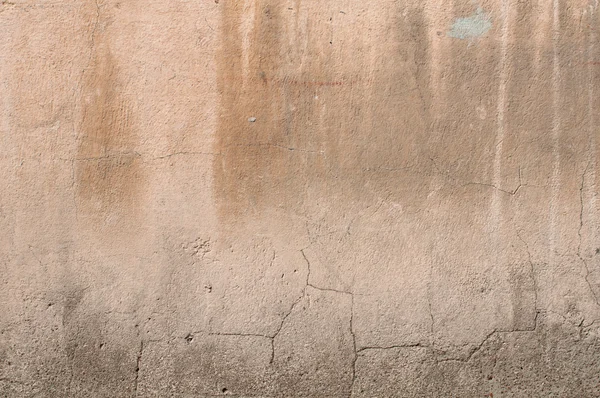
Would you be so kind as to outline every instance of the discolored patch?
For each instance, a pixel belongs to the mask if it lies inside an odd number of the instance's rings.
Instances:
[[[135,395],[135,380],[137,376],[136,358],[139,348],[136,335],[136,330],[130,326],[132,322],[122,323],[101,312],[94,313],[88,308],[83,307],[73,312],[70,316],[68,322],[64,324],[64,351],[68,365],[68,375],[69,381],[65,392],[54,396],[129,397]],[[70,304],[67,299],[65,303],[65,312]]]
[[[254,2],[252,10],[246,10],[243,2],[223,2],[222,7],[222,44],[217,57],[218,74],[217,83],[220,96],[220,108],[218,124],[217,151],[222,153],[224,157],[217,157],[214,166],[217,185],[216,193],[222,200],[218,200],[222,212],[236,214],[253,202],[259,201],[266,192],[266,183],[263,178],[271,179],[275,177],[270,171],[276,168],[278,161],[280,176],[285,170],[282,163],[284,152],[273,146],[281,143],[280,124],[282,109],[281,98],[283,91],[281,87],[269,85],[267,80],[278,74],[278,65],[280,30],[278,24],[280,7],[275,1],[261,0]],[[252,24],[250,31],[243,32],[244,19],[249,19],[248,23]]]
[[[134,119],[132,102],[126,97],[126,82],[121,79],[118,66],[104,33],[96,33],[94,37],[94,46],[89,68],[84,74],[84,80],[82,90],[82,114],[76,164],[76,176],[77,199],[80,212],[92,218],[94,224],[99,225],[133,216],[138,212],[140,195],[142,187],[142,175],[141,158],[135,150],[138,136]]]
[[[379,196],[388,194],[390,180],[400,190],[399,195],[410,194],[392,173],[380,174],[374,171],[402,170],[413,164],[425,137],[424,105],[429,95],[420,90],[417,82],[426,76],[426,66],[417,62],[428,53],[424,33],[415,27],[423,18],[415,12],[406,17],[395,5],[389,5],[383,22],[374,15],[364,15],[349,8],[342,13],[334,2],[328,2],[316,13],[300,2],[294,3],[294,7],[271,0],[261,0],[253,2],[229,2],[221,4],[221,46],[217,56],[218,89],[220,98],[215,152],[220,154],[214,162],[214,193],[221,219],[228,222],[242,219],[241,215],[258,214],[267,207],[284,208],[299,214],[323,198],[326,203],[372,201],[373,190]],[[349,34],[357,25],[374,27],[360,36]],[[375,52],[386,53],[386,57],[372,57]]]
[[[457,18],[450,29],[447,34],[449,37],[461,39],[471,39],[478,38],[486,34],[492,26],[491,17],[485,13],[480,6],[472,16]]]

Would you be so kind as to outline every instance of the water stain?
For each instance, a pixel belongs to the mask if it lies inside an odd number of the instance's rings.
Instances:
[[[425,141],[426,110],[430,95],[418,87],[428,80],[427,41],[421,25],[424,17],[416,11],[404,16],[400,7],[390,4],[385,11],[385,21],[378,21],[374,16],[362,16],[357,19],[361,26],[376,26],[376,33],[348,34],[356,28],[342,18],[348,18],[331,2],[317,10],[307,6],[291,13],[285,5],[273,0],[258,0],[250,3],[254,12],[238,2],[222,3],[221,46],[217,55],[217,85],[220,98],[217,133],[214,152],[220,154],[213,166],[215,199],[221,220],[235,222],[270,207],[285,208],[295,213],[317,211],[319,201],[325,205],[352,205],[358,201],[373,201],[372,195],[388,195],[391,186],[400,195],[414,195],[406,189],[409,183],[389,172],[375,174],[377,170],[402,170],[414,162]],[[372,57],[376,53],[386,53],[388,57]]]
[[[221,47],[217,56],[218,75],[217,84],[220,97],[220,108],[215,152],[224,155],[216,158],[214,168],[218,201],[221,213],[236,216],[263,200],[268,191],[284,179],[286,173],[285,160],[288,155],[283,135],[283,106],[284,86],[273,85],[268,82],[280,78],[282,59],[280,52],[281,29],[279,25],[281,6],[277,1],[260,0],[252,3],[253,13],[246,12],[243,2],[226,2],[222,4]],[[243,32],[242,27],[251,25],[250,32]],[[244,18],[253,18],[250,24],[244,22]],[[256,118],[256,123],[248,123],[249,118]]]
[[[116,326],[121,330],[114,332],[116,320],[99,311],[87,307],[76,309],[70,316],[69,322],[64,325],[64,352],[67,358],[69,370],[65,372],[69,381],[64,396],[129,397],[135,394],[136,363],[137,343],[134,328],[129,324],[120,324]]]
[[[529,330],[535,328],[535,323],[537,307],[535,275],[533,273],[533,268],[528,264],[521,264],[511,267],[508,271],[508,280],[510,284],[511,292],[511,304],[513,328],[517,330]]]
[[[77,192],[77,199],[80,212],[92,218],[94,223],[104,224],[109,220],[120,220],[137,212],[139,198],[141,191],[142,170],[140,157],[135,150],[138,138],[134,118],[132,103],[125,95],[127,88],[109,44],[109,41],[104,32],[97,32],[94,37],[93,48],[89,68],[85,71],[82,89],[82,110],[75,175]]]
[[[457,18],[454,22],[451,28],[447,33],[449,37],[461,39],[472,39],[481,37],[487,33],[492,26],[491,17],[483,11],[483,10],[480,6],[472,16]]]

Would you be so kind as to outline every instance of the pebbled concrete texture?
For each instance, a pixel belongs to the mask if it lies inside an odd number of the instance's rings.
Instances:
[[[0,288],[0,397],[426,397],[600,397],[600,235],[599,168],[600,12],[596,0],[449,0],[445,1],[157,0],[17,0],[0,2]]]

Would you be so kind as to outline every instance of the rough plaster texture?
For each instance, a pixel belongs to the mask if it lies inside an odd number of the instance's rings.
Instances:
[[[330,397],[600,397],[600,128],[600,11],[597,0],[370,0],[1,0],[0,19],[0,397],[281,397],[285,396]]]

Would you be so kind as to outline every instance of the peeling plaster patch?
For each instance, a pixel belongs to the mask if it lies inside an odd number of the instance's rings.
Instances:
[[[481,37],[490,29],[492,25],[490,16],[483,11],[483,10],[480,6],[472,16],[457,18],[454,22],[451,29],[446,33],[449,37],[461,39],[461,40]]]

